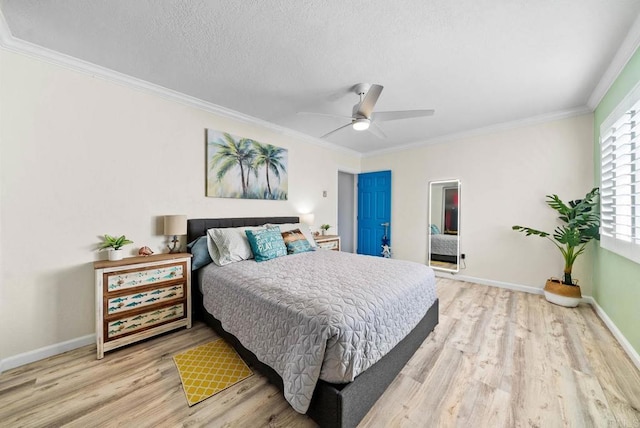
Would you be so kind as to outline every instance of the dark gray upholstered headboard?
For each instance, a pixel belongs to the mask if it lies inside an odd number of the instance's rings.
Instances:
[[[267,223],[281,224],[286,223],[299,223],[299,217],[290,216],[292,217],[260,217],[238,218],[201,219],[188,219],[187,224],[187,242],[191,242],[198,237],[206,235],[208,229],[213,228],[241,227],[244,226],[260,226]]]

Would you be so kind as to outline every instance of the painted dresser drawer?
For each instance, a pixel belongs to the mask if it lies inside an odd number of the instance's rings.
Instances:
[[[328,250],[340,251],[340,236],[336,235],[327,235],[321,236],[315,238],[318,248]]]
[[[326,249],[330,250],[337,249],[338,245],[338,242],[336,241],[326,241],[328,242],[323,242],[316,244],[322,249]]]
[[[105,323],[105,339],[108,340],[127,334],[136,332],[141,330],[159,325],[184,317],[185,313],[185,305],[181,303],[174,305],[142,313],[132,316]]]
[[[150,305],[161,304],[171,300],[183,298],[185,294],[185,283],[177,284],[151,290],[138,292],[126,295],[122,295],[105,300],[106,304],[105,313],[108,316],[130,310],[143,308]]]
[[[149,285],[156,285],[176,280],[185,278],[185,271],[183,263],[174,264],[156,267],[152,267],[142,270],[134,270],[117,272],[105,274],[106,276],[105,282],[107,285],[107,291],[112,292]]]

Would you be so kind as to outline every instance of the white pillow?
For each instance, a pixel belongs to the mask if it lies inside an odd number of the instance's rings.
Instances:
[[[216,228],[208,229],[207,234],[208,238],[207,243],[209,253],[213,262],[220,267],[231,263],[254,258],[248,239],[245,234],[245,230],[256,230],[265,228],[263,227],[239,227],[237,228]]]
[[[281,232],[285,232],[296,229],[300,229],[303,234],[312,247],[317,247],[316,243],[310,228],[307,224],[299,223],[288,223],[286,224],[268,224],[265,226],[278,226]]]

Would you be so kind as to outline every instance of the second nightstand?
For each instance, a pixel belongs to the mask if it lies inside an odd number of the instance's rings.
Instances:
[[[319,248],[337,251],[340,251],[340,235],[320,235],[315,237],[315,240]]]

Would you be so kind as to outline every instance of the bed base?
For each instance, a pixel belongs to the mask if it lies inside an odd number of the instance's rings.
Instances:
[[[385,356],[365,371],[356,377],[353,382],[345,384],[334,384],[319,380],[316,386],[307,414],[322,427],[333,428],[347,428],[356,427],[435,327],[438,323],[438,314],[439,302],[437,299],[416,327]],[[193,278],[192,297],[195,319],[202,320],[233,346],[245,361],[258,371],[267,377],[270,382],[283,391],[283,380],[272,368],[258,360],[254,354],[243,346],[237,338],[223,329],[221,323],[204,309],[202,292],[198,289],[197,270]],[[213,227],[228,227],[253,226],[269,223],[298,223],[297,217],[276,217],[272,218],[214,219],[188,220],[188,242],[205,234],[207,229]]]
[[[385,356],[357,377],[353,382],[346,384],[333,384],[319,380],[316,386],[307,414],[322,427],[340,428],[355,427],[367,413],[432,331],[438,323],[439,303],[437,299],[425,316],[415,328]],[[283,382],[280,376],[269,366],[261,362],[252,352],[245,348],[235,336],[224,330],[220,322],[202,307],[202,294],[197,290],[193,291],[199,295],[193,301],[199,303],[196,308],[196,318],[202,320],[233,346],[244,360],[258,371],[267,377],[270,382],[283,391]]]

